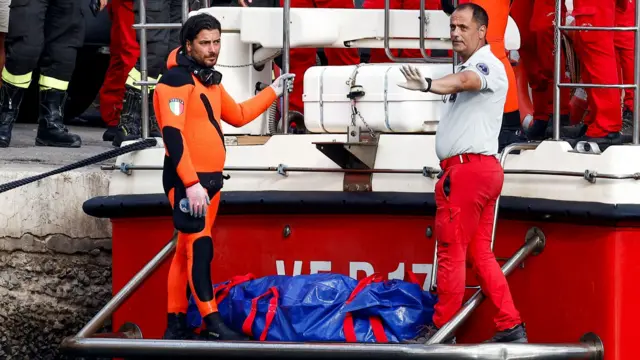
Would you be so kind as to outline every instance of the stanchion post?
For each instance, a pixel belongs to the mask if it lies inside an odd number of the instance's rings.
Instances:
[[[555,0],[555,15],[554,38],[554,81],[555,85],[553,89],[553,140],[556,141],[560,140],[560,90],[559,85],[561,81],[561,35],[559,26],[562,24],[561,13],[561,0]]]
[[[143,82],[148,82],[147,55],[147,30],[145,26],[146,24],[146,0],[139,0],[139,8],[140,26],[140,41],[139,45],[140,49],[140,71],[142,84],[140,85],[142,97],[141,102],[142,134],[143,139],[149,137],[149,113],[148,108],[149,104],[148,97],[149,92],[148,85]]]
[[[634,102],[633,123],[633,144],[636,145],[640,144],[640,101],[639,97],[640,93],[640,21],[640,2],[636,0],[635,9],[636,13],[635,28],[635,45],[634,52],[635,56],[634,69],[634,80],[635,90],[633,104]]]
[[[282,73],[290,73],[290,16],[291,0],[284,0],[283,7],[283,41],[282,64],[283,66]],[[289,94],[285,85],[285,90],[283,94],[282,117],[284,134],[288,134],[289,122]]]

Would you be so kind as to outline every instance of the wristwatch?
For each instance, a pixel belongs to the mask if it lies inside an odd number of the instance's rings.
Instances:
[[[432,79],[430,78],[425,78],[426,81],[428,86],[427,87],[427,88],[420,91],[424,92],[429,92],[431,88],[432,84]]]

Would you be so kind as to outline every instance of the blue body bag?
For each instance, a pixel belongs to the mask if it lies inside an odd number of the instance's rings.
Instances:
[[[399,280],[385,280],[377,273],[359,281],[341,274],[322,273],[310,275],[255,277],[251,274],[235,277],[225,282],[214,285],[214,292],[220,314],[228,327],[260,341],[309,342],[382,342],[395,343],[416,337],[421,327],[432,324],[433,308],[437,300],[435,296],[423,290],[418,283]],[[195,328],[202,327],[202,319],[192,297],[187,314],[188,325]]]

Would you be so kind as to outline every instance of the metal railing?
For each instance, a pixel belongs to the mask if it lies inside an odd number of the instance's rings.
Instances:
[[[302,167],[288,166],[284,164],[280,164],[277,166],[226,166],[222,171],[237,172],[275,172],[282,176],[287,176],[291,172],[324,173],[345,173],[368,174],[412,174],[421,175],[425,177],[435,178],[441,171],[439,168],[429,167],[424,167],[420,169],[351,169],[316,167]],[[504,175],[528,175],[551,176],[579,177],[591,183],[596,183],[597,178],[613,180],[640,180],[640,172],[616,174],[612,173],[600,173],[594,170],[587,169],[581,172],[577,171],[541,170],[519,169],[508,169],[504,170]],[[159,171],[163,170],[163,165],[138,165],[127,163],[122,163],[119,165],[101,165],[101,170],[110,171],[117,170],[130,176],[133,171]]]
[[[141,87],[142,101],[141,117],[142,121],[142,138],[148,138],[150,130],[149,111],[149,86],[153,86],[157,82],[148,80],[147,45],[147,30],[156,29],[176,29],[181,27],[188,17],[189,9],[189,0],[182,0],[182,23],[146,23],[146,5],[144,0],[139,0],[140,23],[134,24],[133,28],[140,31],[140,68],[141,80],[134,83]],[[445,57],[431,57],[426,54],[425,43],[426,22],[425,11],[425,0],[420,0],[420,20],[419,35],[421,58],[401,58],[393,56],[390,47],[390,0],[385,0],[384,17],[384,44],[385,52],[391,61],[396,62],[427,63],[453,63],[453,73],[458,63],[457,53],[453,52],[453,58]],[[290,70],[290,18],[291,0],[283,0],[283,40],[282,63],[282,72],[287,74]],[[289,129],[289,107],[290,97],[289,92],[285,91],[282,100],[282,111],[283,133],[287,134]],[[203,0],[204,8],[209,7],[209,0]],[[453,5],[457,6],[459,0],[454,0]]]
[[[395,57],[391,51],[390,44],[390,0],[385,0],[384,17],[384,48],[386,56],[393,62],[416,63],[447,63],[451,62],[451,58],[447,57],[432,57],[426,54],[425,44],[424,43],[426,39],[425,32],[426,34],[426,25],[428,21],[425,14],[426,9],[425,0],[420,0],[420,13],[419,40],[420,44],[419,48],[422,56],[421,58]]]
[[[157,83],[148,81],[148,63],[147,58],[148,54],[147,45],[147,30],[154,29],[171,29],[180,28],[187,18],[189,10],[189,0],[182,0],[182,23],[162,23],[148,24],[146,21],[146,0],[139,0],[139,13],[140,23],[134,24],[133,28],[140,31],[139,41],[140,53],[140,81],[133,83],[140,86],[142,95],[141,104],[142,134],[142,138],[145,139],[149,137],[150,128],[149,109],[149,87]],[[205,4],[208,5],[208,0],[205,0]]]
[[[282,63],[282,73],[288,73],[290,70],[290,14],[291,0],[283,0],[283,40]],[[289,126],[289,91],[283,91],[282,112],[282,117],[283,133],[287,135]]]
[[[427,341],[427,345],[432,345],[441,343],[455,332],[460,326],[482,302],[486,297],[480,288],[461,308],[460,310]],[[526,236],[525,243],[501,268],[504,275],[509,276],[512,271],[523,263],[526,258],[531,255],[537,255],[542,252],[546,244],[546,239],[542,231],[535,227],[530,229]]]
[[[640,63],[637,59],[640,54],[640,34],[639,30],[640,20],[640,2],[636,2],[635,10],[636,14],[635,27],[612,27],[572,26],[562,25],[561,0],[555,0],[554,46],[554,80],[555,84],[554,88],[553,115],[553,140],[557,141],[560,140],[560,87],[575,88],[594,88],[635,89],[634,104],[633,129],[633,144],[636,145],[640,144],[640,114],[639,110],[640,106],[638,95],[640,88]],[[561,71],[564,72],[561,62],[561,30],[569,31],[576,30],[601,31],[635,31],[635,45],[634,84],[599,84],[561,83]]]
[[[579,343],[553,344],[497,344],[460,345],[382,344],[347,343],[300,343],[233,341],[203,341],[142,339],[142,334],[135,324],[125,324],[117,333],[96,333],[111,315],[146,281],[169,256],[175,248],[177,240],[177,230],[171,240],[126,284],[115,295],[76,335],[65,338],[60,345],[61,352],[68,355],[126,358],[133,357],[171,357],[244,358],[248,357],[266,359],[319,359],[350,360],[363,359],[370,360],[395,358],[410,359],[491,359],[504,358],[504,354],[509,354],[509,358],[546,360],[557,359],[585,359],[602,360],[604,356],[604,349],[602,341],[596,334],[588,333],[581,338]],[[525,243],[503,267],[504,273],[509,273],[528,256],[542,250],[544,246],[544,235],[538,231],[529,231]],[[478,304],[482,294],[471,299],[456,317],[458,326]],[[436,336],[446,335],[444,327]]]
[[[147,45],[147,30],[154,29],[179,29],[186,22],[189,12],[189,0],[182,0],[182,23],[146,23],[146,0],[140,0],[139,5],[140,23],[133,25],[133,29],[140,30],[140,70],[141,80],[133,83],[141,87],[142,99],[141,109],[142,131],[142,138],[148,138],[150,130],[149,107],[149,86],[153,86],[157,82],[148,80]],[[290,14],[291,0],[284,0],[283,9],[283,44],[282,61],[283,67],[282,72],[286,73],[290,71],[290,29],[289,25],[290,21]],[[282,107],[283,133],[288,133],[289,92],[285,91],[283,95],[283,103]],[[202,0],[203,8],[209,8],[209,0]]]

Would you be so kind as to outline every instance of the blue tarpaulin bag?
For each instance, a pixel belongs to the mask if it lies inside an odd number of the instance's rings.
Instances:
[[[262,341],[311,342],[385,342],[394,343],[417,337],[420,327],[430,324],[436,299],[434,295],[424,291],[416,281],[384,280],[380,274],[374,274],[359,281],[342,274],[322,273],[312,275],[255,277],[251,274],[235,277],[225,282],[214,285],[214,293],[221,316],[230,328]],[[195,303],[191,297],[187,317],[189,325],[195,328],[202,327],[202,320]],[[410,279],[416,278],[409,273]]]

